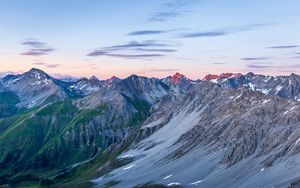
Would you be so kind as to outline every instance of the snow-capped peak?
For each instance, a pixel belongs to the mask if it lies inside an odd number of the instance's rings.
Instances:
[[[33,68],[27,72],[26,71],[23,75],[28,78],[30,78],[36,80],[40,80],[44,79],[43,80],[48,78],[51,76],[48,76],[45,72],[41,70],[36,68]]]

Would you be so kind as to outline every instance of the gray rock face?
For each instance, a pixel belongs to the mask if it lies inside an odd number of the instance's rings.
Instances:
[[[165,96],[153,109],[152,115],[147,119],[139,132],[136,143],[126,152],[119,156],[131,156],[134,160],[125,166],[116,169],[107,176],[93,180],[97,187],[103,186],[106,182],[114,180],[121,182],[115,187],[131,187],[149,182],[166,185],[174,183],[178,183],[186,187],[257,187],[288,186],[294,179],[300,176],[298,163],[300,159],[299,151],[300,145],[300,102],[265,95],[258,91],[253,91],[245,88],[237,89],[227,89],[218,84],[203,82],[193,86],[186,94],[178,97]]]
[[[177,73],[172,76],[169,76],[161,80],[170,87],[172,92],[178,95],[178,94],[182,94],[188,91],[191,86],[195,83],[200,82],[199,80],[195,81],[193,81],[182,74],[181,74],[177,72]]]
[[[133,75],[116,84],[117,88],[128,96],[132,95],[144,100],[151,104],[155,104],[156,102],[160,100],[160,98],[167,94],[169,90],[169,87],[158,79],[154,78],[151,78],[141,77]]]
[[[101,89],[96,92],[92,93],[81,100],[82,106],[89,108],[90,107],[96,106],[102,103],[107,100],[109,101],[128,100],[140,100],[152,105],[158,102],[163,96],[167,94],[169,89],[168,86],[163,83],[159,80],[154,78],[150,78],[135,76],[131,76],[123,80],[119,80],[113,83],[105,83]]]
[[[186,143],[179,149],[181,153],[188,152],[192,147],[200,145],[215,144],[210,148],[214,151],[225,148],[227,150],[221,163],[227,164],[230,166],[235,164],[241,160],[255,154],[256,158],[274,152],[264,163],[265,166],[271,166],[278,158],[291,155],[299,152],[299,147],[296,143],[300,135],[296,134],[300,124],[299,103],[294,101],[289,101],[265,96],[258,92],[254,92],[250,90],[236,90],[242,92],[239,94],[229,93],[233,91],[221,91],[216,88],[212,88],[209,94],[216,93],[216,96],[205,96],[204,100],[206,106],[201,115],[200,121],[189,131],[182,136],[179,141]]]
[[[21,102],[16,105],[20,108],[30,108],[41,105],[44,103],[64,100],[67,96],[63,89],[55,83],[53,78],[48,75],[44,72],[38,69],[31,69],[30,71],[25,73],[21,75],[10,75],[5,77],[1,80],[4,90],[15,92],[20,98]]]
[[[42,168],[42,169],[53,172],[63,170],[63,168],[70,168],[80,162],[90,159],[110,146],[121,141],[131,132],[137,129],[142,122],[148,117],[149,113],[150,107],[156,103],[165,95],[167,95],[169,88],[158,79],[135,76],[131,76],[123,80],[116,79],[109,81],[100,81],[96,78],[84,79],[74,84],[91,84],[81,89],[70,91],[69,88],[75,83],[66,83],[55,79],[40,70],[34,69],[21,75],[9,76],[1,81],[4,90],[11,91],[0,96],[0,102],[4,101],[8,96],[15,96],[9,92],[15,92],[20,98],[21,102],[17,103],[18,99],[17,97],[8,104],[0,106],[0,117],[4,117],[8,119],[1,119],[0,124],[0,184],[13,181],[13,174],[26,174],[28,170],[31,176],[39,176],[39,173],[34,173]],[[22,106],[28,108],[24,113],[16,115],[12,113],[2,113],[3,110],[10,109],[15,113],[15,109],[9,108],[16,103],[19,107],[30,100],[35,100],[39,102],[29,105]],[[99,86],[101,89],[94,90],[79,97],[71,97],[79,91],[88,91],[89,87]],[[54,93],[57,98],[52,97]]]
[[[131,76],[123,80],[116,77],[106,80],[100,80],[95,77],[92,77],[88,79],[84,78],[74,82],[65,82],[54,78],[39,69],[32,69],[29,71],[20,75],[9,75],[1,79],[0,80],[0,91],[10,91],[17,94],[21,101],[17,106],[20,108],[30,108],[43,105],[52,102],[62,101],[63,100],[73,98],[82,98],[87,97],[90,95],[99,95],[98,98],[112,96],[116,93],[122,93],[130,97],[137,97],[148,102],[148,103],[153,104],[157,102],[160,98],[168,93],[169,87],[158,79],[135,76]]]
[[[259,91],[267,95],[273,96],[277,96],[281,98],[290,99],[300,100],[300,76],[292,73],[290,76],[278,76],[274,77],[272,76],[258,75],[251,73],[245,75],[239,74],[228,74],[228,76],[220,75],[219,76],[215,75],[206,76],[204,79],[208,81],[212,81],[212,82],[220,84],[224,87],[229,88],[238,88],[245,87],[254,91]]]
[[[86,96],[94,92],[96,92],[100,90],[103,86],[103,82],[101,81],[97,78],[93,76],[91,78],[87,79],[88,78],[83,78],[71,84],[68,88],[70,91],[75,93],[78,95],[82,96]]]
[[[166,185],[181,185],[188,187],[286,187],[291,183],[296,186],[300,175],[299,169],[300,159],[300,76],[296,75],[272,77],[250,73],[245,75],[235,74],[209,75],[202,81],[193,81],[178,73],[162,80],[132,75],[124,79],[113,78],[108,80],[99,80],[94,77],[73,82],[66,82],[55,79],[38,69],[33,69],[21,75],[10,75],[0,79],[0,96],[2,102],[11,97],[8,104],[0,105],[1,109],[10,109],[12,113],[5,113],[3,118],[15,113],[14,104],[19,108],[36,109],[25,114],[22,121],[15,121],[14,117],[10,119],[1,119],[0,138],[2,156],[8,154],[9,163],[4,160],[6,164],[14,165],[13,157],[26,164],[17,168],[22,168],[55,166],[55,160],[60,160],[66,167],[74,162],[81,164],[79,158],[85,160],[108,147],[125,140],[129,134],[134,133],[135,137],[130,137],[132,144],[127,151],[121,154],[118,158],[129,158],[129,163],[124,166],[114,169],[111,173],[93,180],[96,187],[102,187],[109,182],[120,182],[114,187],[133,187],[151,182]],[[71,159],[55,153],[64,153],[73,158]],[[33,157],[30,163],[25,162],[28,156]],[[32,140],[44,140],[39,144],[33,143]],[[18,142],[18,152],[13,150]],[[27,135],[23,131],[29,132],[35,136]],[[48,164],[43,164],[46,158]]]

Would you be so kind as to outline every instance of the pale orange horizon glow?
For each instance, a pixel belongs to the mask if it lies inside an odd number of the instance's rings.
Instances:
[[[113,76],[116,76],[120,78],[125,78],[133,74],[143,76],[150,77],[163,78],[179,72],[192,79],[201,79],[208,74],[220,74],[229,72],[246,74],[252,70],[242,67],[237,67],[233,68],[226,65],[228,64],[218,65],[201,62],[201,64],[195,65],[194,61],[186,62],[172,62],[173,67],[168,66],[171,62],[160,60],[146,62],[142,62],[139,60],[133,60],[119,61],[118,59],[106,58],[95,60],[82,60],[78,57],[79,61],[75,57],[69,58],[49,57],[41,59],[27,57],[19,55],[0,56],[0,62],[6,62],[1,64],[0,65],[0,72],[7,72],[9,71],[17,73],[22,73],[34,68],[40,69],[51,75],[66,75],[80,77],[88,77],[95,76],[101,79],[107,79]],[[296,70],[289,72],[279,72],[276,70],[271,70],[251,71],[258,74],[263,74],[272,76],[281,75],[289,75],[293,72],[297,74],[300,70]],[[49,64],[58,65],[60,66],[53,68],[49,68],[43,65],[35,64],[36,63],[45,61]],[[187,66],[180,66],[180,63],[185,63]],[[209,62],[209,59],[202,61]]]

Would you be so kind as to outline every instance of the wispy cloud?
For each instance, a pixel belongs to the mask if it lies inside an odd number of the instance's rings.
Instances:
[[[134,58],[132,59],[139,58],[154,57],[161,57],[165,55],[161,54],[108,54],[108,56],[115,57],[127,58],[131,59]]]
[[[55,51],[55,49],[47,46],[48,45],[43,42],[39,41],[35,39],[29,39],[25,41],[20,44],[29,47],[29,50],[26,51],[20,54],[23,55],[36,56],[47,55],[51,52]]]
[[[300,59],[300,56],[293,56],[295,57],[291,57],[294,59]]]
[[[216,63],[212,63],[212,64],[217,65],[222,65],[227,63],[214,62]]]
[[[45,66],[48,68],[56,68],[60,66],[59,64],[46,64]]]
[[[93,51],[87,54],[87,56],[103,56],[108,54],[108,52],[101,50],[97,50]]]
[[[258,24],[254,24],[242,26],[236,27],[232,27],[219,29],[208,31],[191,32],[185,33],[180,34],[179,37],[184,38],[188,38],[207,37],[216,37],[237,33],[254,30],[260,28],[272,25],[274,24],[268,23],[260,23]]]
[[[170,18],[174,18],[179,16],[183,14],[180,12],[169,12],[165,11],[167,12],[156,12],[151,15],[149,19],[149,21],[161,22],[169,20]]]
[[[240,60],[251,61],[256,61],[267,60],[271,58],[269,57],[245,57],[247,58],[243,58]]]
[[[103,47],[100,49],[94,50],[86,55],[91,57],[104,56],[115,57],[119,58],[132,59],[158,57],[162,57],[166,55],[167,53],[176,52],[177,50],[168,47],[172,47],[176,46],[176,44],[164,41],[160,41],[148,40],[146,41],[142,41],[140,42],[134,41],[124,44],[111,46]]]
[[[188,38],[203,37],[214,37],[221,36],[229,34],[229,33],[224,32],[220,31],[212,31],[208,32],[201,32],[185,33],[180,35],[180,37],[184,38]]]
[[[37,56],[46,55],[50,54],[49,53],[54,51],[54,49],[50,48],[42,48],[38,49],[31,49],[25,52],[21,53],[21,55]]]
[[[47,68],[56,68],[60,66],[59,64],[51,64],[43,62],[41,62],[38,60],[37,59],[35,63],[33,63],[34,65],[43,66]]]
[[[246,67],[250,69],[267,69],[265,70],[273,69],[280,70],[287,69],[300,68],[300,64],[295,64],[287,65],[281,66],[283,65],[268,65],[258,64],[254,63],[256,64],[248,64]]]
[[[35,65],[45,65],[47,63],[36,61],[38,62],[32,63]]]
[[[300,47],[297,45],[286,45],[284,46],[272,46],[267,48],[274,49],[287,49]]]
[[[173,49],[161,49],[163,48],[159,49],[153,49],[149,48],[151,49],[147,48],[135,48],[132,50],[147,52],[161,52],[165,53],[172,52],[177,52],[177,50]]]
[[[26,45],[34,48],[39,48],[45,46],[45,43],[38,41],[30,39],[28,40],[30,41],[26,41],[21,43],[22,45]]]
[[[108,49],[112,50],[117,49],[126,49],[130,48],[145,47],[167,47],[175,45],[169,42],[153,40],[145,40],[147,41],[142,41],[140,42],[136,41],[132,41],[128,43],[125,44],[112,46],[104,47],[104,49]]]
[[[115,57],[129,59],[145,58],[154,57],[161,57],[165,55],[163,54],[125,54],[110,52],[100,50],[96,50],[86,55],[89,56],[93,57],[100,56],[104,56]]]
[[[197,0],[171,0],[170,2],[166,3],[163,4],[159,11],[154,12],[149,16],[148,21],[153,22],[162,22],[170,20],[170,19],[178,17],[183,15],[185,13],[190,11],[186,8],[191,4],[197,2]]]
[[[247,68],[256,69],[267,69],[274,68],[278,68],[278,66],[267,65],[255,64],[249,64],[248,63]]]
[[[179,69],[174,69],[170,68],[170,69],[156,68],[150,68],[146,69],[143,69],[144,72],[178,72],[181,70]]]
[[[163,30],[142,30],[140,31],[135,31],[128,33],[129,36],[133,36],[146,35],[151,35],[160,34],[168,32],[169,31]]]

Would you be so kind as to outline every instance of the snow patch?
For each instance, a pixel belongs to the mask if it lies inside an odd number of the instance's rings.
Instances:
[[[22,77],[20,77],[15,79],[11,82],[14,83],[20,80]]]
[[[212,83],[218,83],[218,80],[216,79],[210,80]]]
[[[266,84],[272,77],[268,76],[267,76],[267,78],[263,80]]]
[[[41,84],[41,81],[38,81],[31,83],[31,86],[33,86]]]
[[[276,92],[276,94],[284,87],[280,85],[275,88]]]
[[[203,182],[203,180],[198,180],[200,181],[196,181],[189,184],[191,185],[198,185],[198,184]]]
[[[158,125],[163,122],[164,119],[162,118],[159,119],[150,123],[143,127],[149,128],[147,127],[154,127]]]
[[[135,166],[137,165],[134,164],[129,166],[128,166],[122,169],[124,170],[128,170],[134,167]]]
[[[180,185],[182,184],[177,182],[173,182],[171,183],[170,183],[166,186],[170,186],[168,187],[173,186]]]
[[[259,91],[266,95],[268,95],[271,90],[272,89],[257,89],[257,91]]]
[[[42,82],[46,85],[51,84],[51,80],[47,79],[44,79]]]
[[[80,89],[81,90],[87,86],[86,84],[85,84],[81,86]]]
[[[267,100],[264,100],[263,103],[264,104],[271,101],[271,99]]]
[[[133,158],[135,156],[133,155],[127,154],[122,156],[121,155],[120,159],[129,158]]]
[[[284,116],[285,115],[294,110],[295,108],[296,107],[292,107],[291,109],[284,112]]]
[[[255,89],[256,85],[255,85],[250,82],[248,85],[249,86],[251,90],[255,91]]]
[[[35,71],[33,72],[35,79],[36,77],[39,81],[41,78],[41,74],[40,76],[39,72]]]
[[[236,99],[240,98],[243,94],[242,92],[241,94],[236,97],[235,99]]]
[[[166,176],[161,179],[165,180],[173,176],[172,174],[167,176]]]

